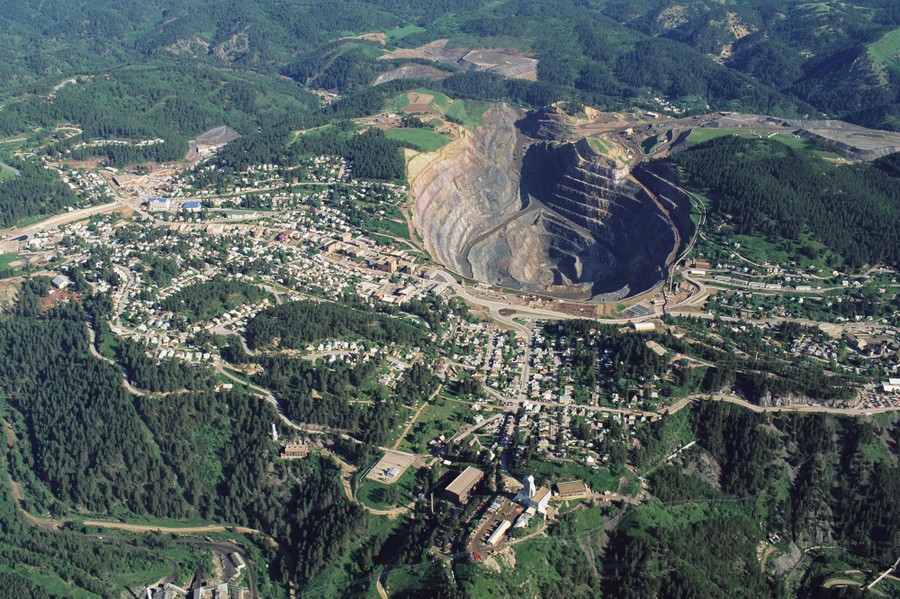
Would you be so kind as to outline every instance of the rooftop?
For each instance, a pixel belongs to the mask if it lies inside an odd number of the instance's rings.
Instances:
[[[467,467],[464,471],[451,482],[447,487],[447,492],[461,495],[466,493],[483,477],[484,472],[477,468],[471,467]]]
[[[546,487],[542,487],[537,490],[535,494],[531,500],[535,503],[539,504],[549,495],[550,489]]]
[[[561,482],[556,485],[560,495],[586,494],[588,491],[587,487],[583,481],[577,480],[578,481]]]

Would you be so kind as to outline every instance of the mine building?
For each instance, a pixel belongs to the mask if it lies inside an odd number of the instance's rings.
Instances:
[[[475,486],[484,478],[485,474],[482,470],[472,467],[468,467],[460,474],[448,485],[444,491],[444,497],[449,500],[461,504],[466,504]]]
[[[557,495],[559,499],[574,499],[585,498],[589,496],[591,492],[590,490],[584,482],[580,480],[576,480],[576,481],[556,483]]]
[[[537,487],[533,475],[529,475],[525,480],[524,486],[515,497],[516,502],[527,507],[533,508],[540,514],[545,516],[551,495],[550,489],[546,487]]]

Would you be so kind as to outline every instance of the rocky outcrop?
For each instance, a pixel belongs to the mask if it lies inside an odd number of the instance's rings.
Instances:
[[[570,137],[575,121],[568,115],[556,106],[548,106],[530,113],[518,123],[520,130],[533,139],[542,140],[562,140]]]
[[[631,175],[628,168],[595,152],[586,140],[565,144],[535,143],[526,148],[520,166],[516,160],[524,147],[512,127],[516,113],[507,107],[495,107],[470,142],[453,157],[437,161],[418,176],[410,189],[415,196],[414,222],[436,259],[458,272],[484,282],[530,292],[581,300],[596,299],[613,300],[645,291],[664,279],[689,225],[685,204],[667,198],[661,202]]]

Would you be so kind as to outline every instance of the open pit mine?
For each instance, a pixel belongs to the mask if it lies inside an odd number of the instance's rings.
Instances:
[[[639,167],[634,170],[594,150],[586,138],[570,143],[541,142],[527,136],[517,125],[523,115],[507,105],[492,106],[476,131],[461,131],[461,138],[434,153],[418,155],[410,164],[413,223],[434,259],[459,274],[486,283],[531,293],[579,301],[614,301],[646,291],[663,282],[684,241],[690,236],[689,202],[685,196],[650,172]]]

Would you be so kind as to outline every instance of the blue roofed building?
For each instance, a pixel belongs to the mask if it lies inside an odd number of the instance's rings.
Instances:
[[[150,197],[147,201],[147,206],[150,211],[154,211],[169,210],[171,206],[169,199],[165,198],[155,197]]]

